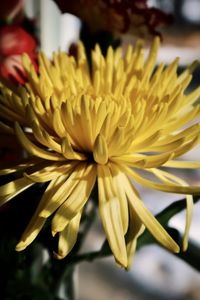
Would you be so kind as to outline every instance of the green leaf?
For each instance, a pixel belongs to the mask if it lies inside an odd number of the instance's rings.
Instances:
[[[198,243],[197,243],[191,239],[189,239],[188,243],[188,247],[187,251],[182,251],[179,253],[174,253],[174,255],[187,263],[192,267],[199,271],[200,271],[200,244]],[[173,228],[167,228],[167,230],[172,237],[172,238],[178,242],[181,242],[182,238],[182,236],[179,232],[179,231]]]
[[[174,216],[186,208],[186,200],[184,199],[171,203],[167,208],[166,207],[163,211],[156,215],[157,220],[164,226],[168,224],[169,220]],[[199,196],[195,196],[194,198],[193,196],[194,202],[194,203],[198,202],[200,199],[200,197]]]

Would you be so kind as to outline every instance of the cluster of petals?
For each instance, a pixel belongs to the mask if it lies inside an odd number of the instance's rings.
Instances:
[[[10,135],[15,135],[30,156],[19,164],[0,171],[1,175],[17,173],[16,179],[0,187],[0,204],[4,204],[17,195],[36,183],[46,183],[47,187],[32,218],[16,247],[17,250],[23,250],[36,238],[48,218],[51,218],[52,235],[59,234],[57,258],[65,257],[72,249],[77,239],[82,214],[88,203],[93,188],[97,183],[98,193],[99,213],[109,245],[117,262],[125,268],[129,267],[136,248],[137,240],[146,227],[161,245],[174,252],[179,252],[179,246],[145,206],[136,188],[137,184],[153,189],[169,193],[178,193],[186,196],[186,223],[182,249],[187,248],[189,230],[192,214],[193,200],[192,195],[200,194],[200,186],[189,186],[184,180],[170,171],[174,169],[199,169],[200,162],[179,160],[178,158],[198,144],[200,135],[198,118],[200,114],[200,105],[196,101],[200,95],[200,87],[189,92],[185,92],[192,78],[191,74],[196,65],[196,61],[180,74],[177,73],[178,59],[166,66],[162,63],[155,68],[159,39],[155,37],[146,59],[143,41],[139,39],[134,47],[130,45],[123,54],[121,47],[113,50],[110,46],[104,58],[97,44],[91,55],[91,67],[88,63],[83,45],[79,44],[76,58],[62,52],[54,53],[51,61],[42,52],[38,54],[39,71],[37,73],[28,56],[23,55],[23,65],[29,78],[26,85],[12,91],[7,86],[1,85],[0,108],[0,131]]]

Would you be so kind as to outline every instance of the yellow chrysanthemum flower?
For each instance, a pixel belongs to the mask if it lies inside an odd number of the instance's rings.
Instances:
[[[65,257],[73,247],[76,241],[82,212],[96,181],[98,188],[99,212],[108,242],[117,262],[125,267],[130,266],[131,258],[135,250],[137,238],[146,227],[159,242],[170,251],[179,252],[179,247],[143,203],[134,185],[135,182],[150,188],[165,192],[185,194],[187,201],[187,213],[183,249],[187,249],[187,243],[193,203],[192,195],[200,193],[200,187],[187,185],[183,180],[163,169],[167,168],[187,168],[196,169],[200,167],[200,162],[180,161],[176,159],[191,149],[199,142],[200,130],[200,122],[190,123],[200,115],[200,104],[193,105],[200,95],[200,87],[189,93],[184,93],[191,80],[191,72],[197,63],[194,63],[181,74],[177,75],[177,58],[167,68],[162,64],[155,69],[155,62],[160,40],[156,37],[145,62],[144,57],[144,49],[142,41],[138,41],[135,47],[129,46],[123,57],[121,47],[114,51],[110,46],[105,59],[97,45],[91,56],[91,70],[88,64],[82,43],[78,47],[78,59],[61,52],[53,55],[53,62],[42,53],[38,54],[39,66],[39,76],[26,55],[23,59],[28,76],[28,83],[14,92],[5,87],[1,88],[2,94],[0,98],[0,116],[10,122],[1,122],[1,130],[17,136],[21,144],[31,156],[19,165],[2,170],[1,174],[16,172],[23,174],[15,180],[0,187],[0,200],[3,204],[32,185],[37,182],[49,182],[36,211],[16,248],[18,250],[23,250],[34,240],[42,228],[47,218],[54,214],[52,220],[52,235],[59,233],[58,258]],[[8,124],[15,122],[14,130]]]

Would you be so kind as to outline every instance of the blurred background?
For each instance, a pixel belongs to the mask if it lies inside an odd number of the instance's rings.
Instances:
[[[200,300],[200,274],[174,255],[169,253],[160,246],[146,246],[136,253],[132,268],[129,273],[116,266],[115,262],[109,258],[103,259],[90,263],[81,263],[76,273],[78,284],[76,288],[77,300],[109,300],[107,299],[124,300],[166,300],[170,299],[175,300]],[[192,63],[193,60],[200,59],[200,0],[149,0],[149,6],[154,6],[174,15],[174,22],[162,31],[163,41],[158,57],[158,63],[162,60],[166,65],[176,57],[180,57],[180,72],[188,64]],[[78,18],[68,14],[61,14],[58,8],[52,0],[25,0],[25,10],[28,17],[34,19],[36,23],[37,34],[41,49],[51,56],[51,53],[59,48],[64,51],[68,50],[70,45],[78,40],[80,31],[80,22]],[[157,213],[173,201],[181,198],[177,195],[171,195],[139,188],[142,196],[147,206],[152,212]],[[84,251],[98,250],[101,247],[104,237],[100,222],[97,220],[90,232],[85,242]],[[196,243],[200,243],[200,202],[195,205],[194,215],[190,235]],[[195,185],[199,185],[200,171],[189,171],[183,174],[185,179]],[[176,228],[183,231],[184,225],[184,212],[171,219],[171,224]],[[200,84],[200,68],[195,71],[191,89]],[[125,48],[128,43],[134,43],[135,38],[129,35],[125,35],[122,39],[122,44]],[[199,159],[199,155],[200,147],[198,147],[186,156],[189,159]],[[200,255],[197,264],[200,265]]]
[[[161,31],[163,35],[163,44],[158,59],[168,63],[176,56],[180,56],[180,62],[182,65],[190,63],[191,61],[200,57],[200,0],[149,0],[147,2],[150,7],[154,6],[165,12],[172,14],[174,19],[171,25],[163,27]],[[65,51],[67,50],[72,42],[76,41],[79,36],[80,27],[80,23],[79,19],[72,15],[65,13],[61,13],[55,3],[51,0],[26,0],[25,2],[26,12],[27,16],[35,18],[36,17],[38,33],[42,49],[51,56],[52,51],[59,49],[58,47]],[[134,41],[133,36],[127,35],[123,35],[123,43]]]

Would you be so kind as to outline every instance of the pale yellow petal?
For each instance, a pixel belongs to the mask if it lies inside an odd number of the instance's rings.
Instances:
[[[121,176],[123,179],[123,183],[126,188],[127,198],[128,196],[129,202],[130,204],[141,220],[142,222],[156,239],[165,247],[171,251],[175,252],[179,252],[179,247],[166,231],[151,213],[145,206],[141,200],[137,192],[130,183],[126,176],[124,174]]]
[[[64,229],[63,231],[59,233],[58,249],[58,253],[54,253],[56,257],[56,258],[61,259],[68,255],[70,251],[71,251],[75,244],[77,239],[79,228],[81,217],[81,212],[78,213],[78,214],[74,216],[74,217],[68,224]]]
[[[86,160],[86,156],[82,153],[81,153],[74,151],[74,150],[70,142],[68,135],[66,134],[64,139],[63,137],[61,145],[62,152],[65,158],[67,158],[69,160]]]
[[[53,153],[46,151],[32,143],[26,136],[21,128],[17,122],[15,125],[15,132],[19,140],[24,148],[31,154],[45,159],[57,161],[62,160],[66,159],[60,155],[56,153]]]
[[[20,251],[24,250],[27,246],[33,242],[33,241],[37,236],[41,230],[45,223],[46,219],[39,217],[36,213],[32,218],[29,224],[24,232],[21,237],[20,240],[16,246],[16,250],[19,251]]]
[[[37,159],[30,159],[28,160],[24,160],[23,162],[16,165],[12,165],[14,164],[8,166],[8,167],[1,170],[0,171],[0,176],[2,175],[6,175],[8,174],[17,172],[17,171],[25,169],[38,163]]]
[[[129,214],[128,203],[124,187],[123,186],[121,183],[120,176],[120,171],[121,170],[117,169],[116,165],[112,164],[110,164],[111,177],[110,179],[112,182],[117,197],[119,201],[121,215],[124,233],[124,235],[127,231],[129,223]]]
[[[119,199],[112,194],[112,188],[111,184],[105,174],[107,174],[108,170],[105,170],[109,167],[98,166],[98,182],[99,204],[99,210],[102,222],[107,238],[108,242],[117,262],[123,266],[123,267],[127,267],[127,255],[125,242],[123,226],[122,221],[120,208]]]
[[[99,210],[101,218],[102,223],[107,237],[108,242],[117,262],[121,265],[126,268],[127,266],[127,255],[125,241],[123,230],[123,226],[121,220],[120,210],[119,203],[118,199],[112,198],[114,199],[108,199],[108,201],[104,203],[101,203],[101,199],[99,197]]]
[[[1,206],[14,197],[28,188],[34,184],[30,179],[21,177],[23,178],[21,178],[17,179],[6,184],[2,186],[0,186],[0,206]]]
[[[199,195],[200,193],[200,187],[198,186],[185,186],[173,184],[159,184],[144,178],[134,171],[127,167],[121,166],[121,167],[125,173],[126,173],[131,177],[137,182],[147,187],[165,192],[173,193],[184,194]]]
[[[180,161],[170,160],[165,163],[164,163],[163,167],[175,168],[192,169],[200,169],[200,162],[196,161]]]
[[[41,200],[43,203],[40,210],[40,216],[46,218],[50,216],[67,198],[71,193],[75,187],[79,184],[80,180],[80,179],[83,175],[85,170],[85,165],[81,165],[76,168],[72,168],[70,172],[69,173],[62,176],[58,177],[54,183],[51,182],[49,186],[43,196]]]
[[[186,251],[188,246],[189,233],[192,220],[193,206],[193,197],[190,195],[186,195],[186,221],[184,234],[183,241],[183,247],[182,245],[183,251]],[[160,179],[165,183],[178,183],[178,184],[187,186],[187,183],[182,179],[177,176],[161,170],[156,169],[151,171]]]
[[[103,135],[99,134],[96,139],[94,146],[93,155],[95,161],[100,164],[106,164],[108,160],[108,149],[106,141]]]
[[[133,208],[130,208],[129,212],[130,216],[129,227],[126,240],[126,244],[128,261],[127,269],[129,270],[131,267],[133,261],[134,255],[136,251],[137,241],[138,237],[144,232],[145,228],[145,227],[141,221],[137,214]]]
[[[63,198],[60,197],[58,203],[56,200],[58,199],[55,196],[56,193],[61,191],[62,187],[65,183],[68,178],[68,175],[65,174],[57,177],[51,180],[46,189],[44,192],[37,209],[38,211],[39,216],[45,218],[49,217],[57,208],[58,206],[59,208],[60,203],[59,201],[62,201]]]
[[[96,169],[95,165],[89,165],[85,168],[84,168],[80,180],[80,177],[76,175],[77,177],[77,182],[73,189],[65,197],[65,201],[60,207],[56,213],[52,221],[52,232],[54,236],[56,232],[59,232],[63,230],[69,222],[83,207],[88,200],[93,188],[96,181]]]
[[[51,180],[59,176],[66,174],[72,167],[71,165],[62,165],[54,163],[52,164],[54,165],[47,166],[43,168],[41,165],[39,171],[31,172],[30,168],[26,173],[25,171],[24,176],[35,182],[46,182]]]

